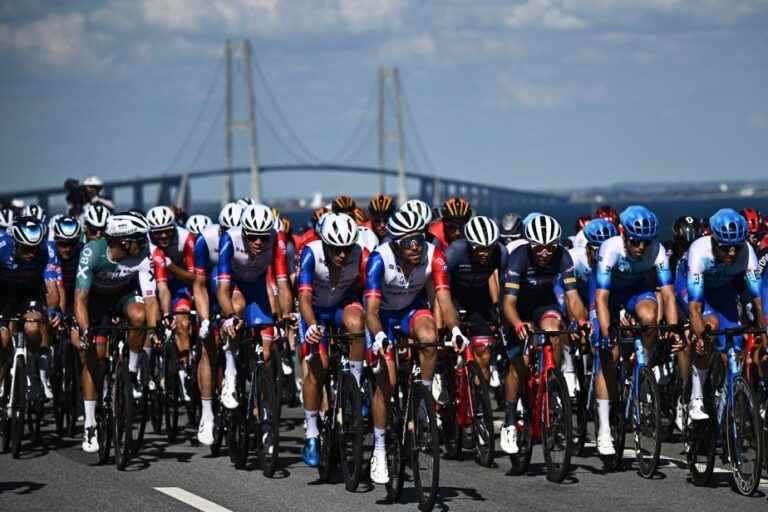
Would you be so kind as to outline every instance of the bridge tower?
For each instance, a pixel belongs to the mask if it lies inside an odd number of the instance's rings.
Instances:
[[[380,67],[378,73],[378,164],[380,169],[387,168],[386,156],[387,152],[387,143],[393,141],[397,147],[397,198],[399,204],[403,204],[408,198],[405,176],[405,142],[403,128],[399,70],[397,67],[391,68]],[[379,193],[385,193],[385,180],[383,172],[379,176]],[[388,117],[389,105],[394,114],[394,129],[389,129]]]
[[[228,171],[224,179],[224,188],[222,196],[222,205],[233,200],[233,139],[235,130],[247,130],[250,140],[250,196],[259,203],[261,199],[260,166],[258,158],[257,143],[256,113],[254,99],[254,88],[252,66],[252,51],[250,41],[246,39],[236,43],[227,41],[225,47],[226,76],[225,101],[226,122],[225,120],[226,167]],[[234,87],[233,64],[237,63],[238,57],[242,63],[244,72],[247,115],[246,119],[234,119]]]

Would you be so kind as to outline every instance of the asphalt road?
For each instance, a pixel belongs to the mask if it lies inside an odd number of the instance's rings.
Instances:
[[[207,447],[190,445],[193,434],[190,430],[176,444],[168,445],[163,438],[149,434],[140,454],[124,472],[118,472],[113,465],[95,466],[95,455],[85,454],[80,450],[80,439],[59,439],[47,424],[42,444],[36,447],[25,444],[21,460],[13,460],[9,454],[0,455],[0,511],[42,510],[47,512],[78,511],[183,511],[202,510],[212,512],[266,510],[279,511],[333,512],[371,510],[387,511],[416,510],[413,493],[408,482],[403,504],[383,504],[384,489],[364,483],[356,493],[347,493],[342,483],[317,484],[317,471],[302,464],[300,454],[303,439],[300,408],[286,411],[281,433],[281,468],[274,479],[265,478],[256,467],[237,471],[226,456],[212,458]],[[721,511],[736,508],[740,511],[768,510],[768,483],[764,480],[759,493],[753,497],[741,497],[730,488],[730,474],[724,471],[716,474],[717,480],[712,488],[696,488],[688,480],[688,471],[673,459],[681,459],[680,445],[669,444],[664,447],[665,460],[657,477],[651,481],[640,478],[629,463],[623,472],[605,474],[593,448],[588,448],[585,457],[577,457],[572,477],[563,484],[550,483],[544,476],[541,449],[536,446],[530,473],[525,476],[509,476],[509,460],[499,452],[496,468],[481,468],[470,460],[441,462],[441,487],[436,510],[469,511],[519,510],[552,512],[581,510],[664,511],[674,510]]]

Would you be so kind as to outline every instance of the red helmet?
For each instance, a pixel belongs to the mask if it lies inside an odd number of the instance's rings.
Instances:
[[[576,222],[574,226],[574,231],[577,232],[581,231],[592,218],[590,215],[580,215]]]
[[[761,229],[761,217],[759,212],[753,208],[745,208],[738,213],[747,220],[748,230],[748,234],[754,234],[758,233]]]
[[[601,218],[607,220],[613,224],[618,227],[619,225],[619,216],[618,211],[614,208],[608,205],[604,205],[597,208],[594,215],[594,218]]]
[[[758,250],[759,250],[761,254],[762,252],[768,250],[768,235],[767,235],[763,237],[758,246]]]

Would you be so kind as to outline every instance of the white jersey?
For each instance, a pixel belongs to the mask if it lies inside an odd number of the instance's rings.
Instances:
[[[586,248],[586,246],[579,246],[568,250],[574,264],[574,272],[577,279],[582,284],[588,283],[592,275],[592,270]]]
[[[672,285],[672,279],[666,249],[656,240],[651,241],[639,260],[633,260],[628,256],[623,236],[619,235],[606,240],[600,247],[595,271],[598,288],[607,290],[616,289],[627,289],[643,284],[650,273],[656,272],[657,286]]]
[[[751,245],[747,243],[742,245],[736,254],[735,260],[729,265],[716,261],[712,249],[712,236],[703,236],[693,242],[686,253],[687,265],[687,284],[689,300],[701,301],[704,297],[704,289],[719,288],[732,285],[734,279],[743,277],[752,297],[760,297],[760,282],[757,272],[757,257]]]
[[[584,233],[582,229],[575,235],[568,237],[572,244],[572,248],[582,248],[586,247],[588,242]]]
[[[207,258],[208,264],[214,266],[218,263],[219,259],[220,226],[217,224],[212,224],[204,229],[200,234],[199,237],[204,239],[205,247],[207,254]]]
[[[375,233],[370,229],[366,227],[362,226],[358,226],[358,237],[357,244],[368,251],[369,253],[374,251],[379,244],[379,240]]]
[[[313,305],[319,307],[331,307],[339,304],[349,297],[357,285],[362,283],[362,278],[365,272],[364,262],[367,251],[358,245],[355,246],[341,270],[336,283],[332,283],[331,272],[326,261],[322,240],[315,240],[306,245],[302,250],[298,282],[298,291],[311,291],[313,295]]]

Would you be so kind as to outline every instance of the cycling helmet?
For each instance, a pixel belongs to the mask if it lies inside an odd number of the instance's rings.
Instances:
[[[292,233],[292,221],[288,218],[283,216],[280,220],[280,230],[289,235]]]
[[[734,210],[729,208],[725,208],[719,210],[709,218],[710,228],[712,233],[712,237],[718,242],[723,244],[736,245],[743,243],[747,239],[748,233],[748,224],[745,218]]]
[[[583,231],[585,237],[589,245],[598,246],[608,239],[618,235],[618,232],[614,224],[605,219],[598,218],[590,221],[584,226]]]
[[[469,202],[462,197],[451,197],[444,202],[442,206],[441,212],[444,219],[450,220],[467,221],[471,215],[471,210]]]
[[[83,213],[83,221],[86,226],[103,229],[106,225],[108,220],[111,215],[110,211],[104,206],[100,204],[93,204],[89,203],[84,206]]]
[[[432,211],[428,204],[422,200],[416,199],[412,199],[407,201],[401,206],[400,211],[409,211],[417,213],[424,220],[425,226],[429,224],[432,220]]]
[[[544,214],[538,212],[531,212],[523,218],[522,222],[523,230],[525,230],[532,220],[537,217]]]
[[[387,226],[388,232],[396,239],[402,238],[409,235],[423,232],[427,225],[423,217],[416,212],[400,209],[389,218]]]
[[[246,207],[243,211],[240,224],[243,230],[244,234],[259,235],[271,233],[275,226],[275,219],[270,208],[262,204],[256,204]]]
[[[85,178],[82,183],[84,187],[90,187],[103,188],[103,182],[98,176],[92,175]]]
[[[360,224],[363,224],[369,221],[369,217],[368,216],[364,210],[358,207],[356,207],[353,212],[353,216],[356,222]]]
[[[354,211],[356,207],[356,203],[351,197],[347,196],[338,196],[334,198],[331,207],[332,213],[346,213],[350,214]]]
[[[574,226],[574,232],[577,233],[582,230],[583,230],[587,223],[589,223],[592,219],[593,218],[589,215],[583,215],[579,216]]]
[[[614,208],[608,205],[604,205],[597,208],[593,217],[594,218],[602,218],[607,220],[613,223],[617,227],[619,226],[620,220],[618,211]]]
[[[656,237],[658,229],[658,220],[655,214],[642,205],[633,205],[628,207],[621,213],[620,218],[621,224],[627,237],[642,240],[648,241],[652,240]]]
[[[239,205],[244,209],[248,206],[258,204],[254,199],[250,198],[240,198],[235,202]]]
[[[14,223],[11,228],[11,235],[14,241],[19,244],[30,247],[34,247],[40,245],[45,239],[46,230],[44,225],[38,218],[31,216],[20,216]]]
[[[34,204],[33,205],[29,205],[24,208],[21,217],[34,217],[42,223],[45,223],[46,215],[44,208],[38,205]]]
[[[747,222],[748,228],[748,232],[750,235],[759,233],[761,229],[761,216],[759,212],[753,208],[744,208],[739,213]]]
[[[221,226],[228,229],[239,225],[241,218],[243,209],[241,205],[235,202],[230,202],[225,205],[220,212],[218,217],[218,221]]]
[[[329,212],[329,209],[325,207],[319,207],[314,210],[312,214],[311,221],[312,225],[317,226],[320,220],[323,216]]]
[[[502,216],[500,234],[501,238],[510,239],[519,239],[522,235],[522,219],[517,213],[508,213]]]
[[[331,246],[342,247],[350,246],[356,242],[358,237],[358,227],[354,220],[349,215],[342,213],[331,213],[324,216],[320,229],[320,237],[323,242]]]
[[[195,214],[195,215],[190,216],[185,225],[185,228],[189,231],[195,234],[199,234],[209,226],[212,224],[212,220],[206,215]]]
[[[130,213],[112,215],[108,220],[105,231],[105,238],[116,240],[121,239],[141,241],[146,239],[146,236],[150,229],[148,221],[137,215]]]
[[[0,211],[0,228],[4,229],[8,228],[12,225],[13,221],[13,211],[9,208],[2,208]]]
[[[80,238],[81,234],[81,226],[77,219],[67,216],[60,216],[55,222],[52,229],[54,240],[76,240]]]
[[[487,247],[493,245],[499,238],[499,229],[496,223],[488,217],[484,216],[476,216],[471,218],[464,228],[464,234],[469,243],[475,246]]]
[[[388,195],[376,195],[371,199],[368,207],[368,211],[372,217],[388,217],[394,210],[394,203],[392,197]]]
[[[673,225],[673,239],[691,243],[700,236],[701,227],[698,219],[690,216],[684,216],[677,219]]]
[[[545,245],[559,243],[562,231],[560,224],[553,217],[543,214],[536,214],[528,223],[525,228],[525,236],[528,241],[534,244]]]
[[[175,226],[176,219],[173,211],[170,207],[164,206],[157,206],[150,209],[147,213],[146,218],[149,224],[150,231],[154,231],[163,230]]]
[[[65,216],[62,214],[53,214],[48,221],[47,228],[49,232],[52,232],[55,224],[58,219]]]

